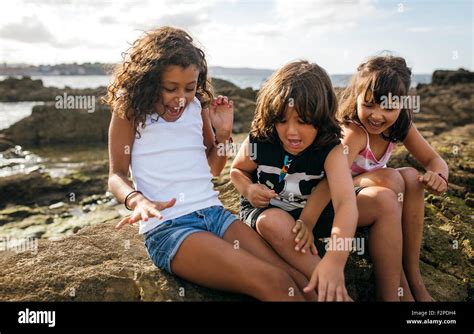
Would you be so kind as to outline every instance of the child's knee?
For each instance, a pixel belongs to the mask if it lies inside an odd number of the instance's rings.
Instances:
[[[383,170],[383,174],[384,182],[388,188],[394,191],[397,195],[402,194],[405,192],[405,182],[402,176],[398,170],[391,168],[386,168],[384,169]]]
[[[377,192],[376,196],[374,198],[375,202],[374,209],[382,218],[388,215],[393,215],[401,217],[402,206],[400,205],[403,200],[403,195],[398,194],[391,190],[386,188],[380,188]]]
[[[257,230],[262,237],[273,246],[277,246],[280,244],[288,242],[288,237],[291,233],[291,230],[294,225],[294,221],[292,217],[287,213],[280,209],[268,209],[261,214],[258,218],[256,224]]]
[[[404,181],[406,189],[407,188],[412,188],[423,189],[423,187],[422,183],[418,181],[419,173],[415,168],[411,167],[405,167],[398,169],[398,170]]]

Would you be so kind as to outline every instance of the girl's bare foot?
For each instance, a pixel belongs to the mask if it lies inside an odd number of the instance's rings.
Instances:
[[[433,302],[435,301],[428,291],[424,283],[422,278],[421,273],[419,273],[415,275],[415,279],[408,280],[410,287],[410,289],[412,293],[415,300],[415,301],[420,302]]]

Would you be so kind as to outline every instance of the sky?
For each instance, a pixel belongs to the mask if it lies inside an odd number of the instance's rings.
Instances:
[[[410,1],[370,0],[259,0],[255,1],[221,0],[184,1],[178,0],[82,0],[19,0],[4,2],[0,14],[0,63],[14,63],[45,64],[94,62],[113,63],[120,62],[124,51],[145,31],[164,25],[170,25],[182,28],[189,32],[205,52],[209,65],[215,66],[275,69],[293,60],[306,59],[319,64],[332,74],[353,73],[358,65],[370,56],[386,51],[405,58],[415,73],[430,73],[437,69],[456,69],[460,67],[473,70],[474,58],[473,22],[474,10],[473,0],[414,0]]]

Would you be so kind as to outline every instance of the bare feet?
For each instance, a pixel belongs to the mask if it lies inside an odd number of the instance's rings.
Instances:
[[[420,302],[433,302],[435,301],[432,296],[431,296],[423,283],[416,285],[411,285],[410,287],[415,300],[415,301]]]
[[[422,278],[421,273],[418,272],[418,274],[415,274],[415,277],[407,277],[411,292],[413,296],[415,301],[420,302],[433,302],[435,301],[426,288]]]

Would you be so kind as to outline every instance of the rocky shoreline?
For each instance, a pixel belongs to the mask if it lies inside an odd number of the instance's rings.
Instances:
[[[137,234],[137,227],[128,227],[118,233],[112,227],[126,211],[107,191],[108,160],[101,156],[76,165],[60,177],[56,177],[46,168],[38,168],[26,174],[20,173],[0,178],[0,244],[2,251],[0,257],[0,300],[44,301],[61,300],[91,301],[96,300],[182,300],[191,301],[248,300],[246,297],[209,290],[184,281],[160,271],[150,261],[143,246],[143,237]],[[473,135],[474,83],[470,74],[435,73],[432,85],[418,85],[416,92],[421,98],[421,111],[415,115],[415,122],[428,141],[442,154],[450,168],[450,187],[448,194],[440,197],[426,194],[425,225],[421,259],[421,269],[428,289],[437,301],[474,301],[474,252],[472,247],[474,207],[473,189],[474,153],[472,142]],[[32,115],[0,132],[0,151],[7,152],[15,149],[15,145],[22,145],[32,151],[53,145],[93,143],[90,152],[106,149],[107,132],[110,113],[105,107],[97,105],[94,114],[83,111],[59,111],[50,103],[34,108]],[[243,134],[235,136],[236,142],[243,140],[253,114],[256,92],[250,88],[243,89],[217,78],[214,82],[216,93],[230,96],[236,104],[234,132]],[[346,270],[346,280],[350,294],[358,301],[373,300],[373,276],[369,257],[351,254]],[[229,162],[219,178],[214,178],[214,184],[225,206],[235,213],[239,210],[238,195],[229,179]],[[408,166],[421,167],[399,146],[390,164],[394,167]],[[35,252],[10,248],[13,239],[30,239],[39,241]],[[5,100],[2,89],[0,84],[0,100]],[[359,231],[360,236],[366,236],[364,231]],[[68,155],[61,153],[62,158]]]

